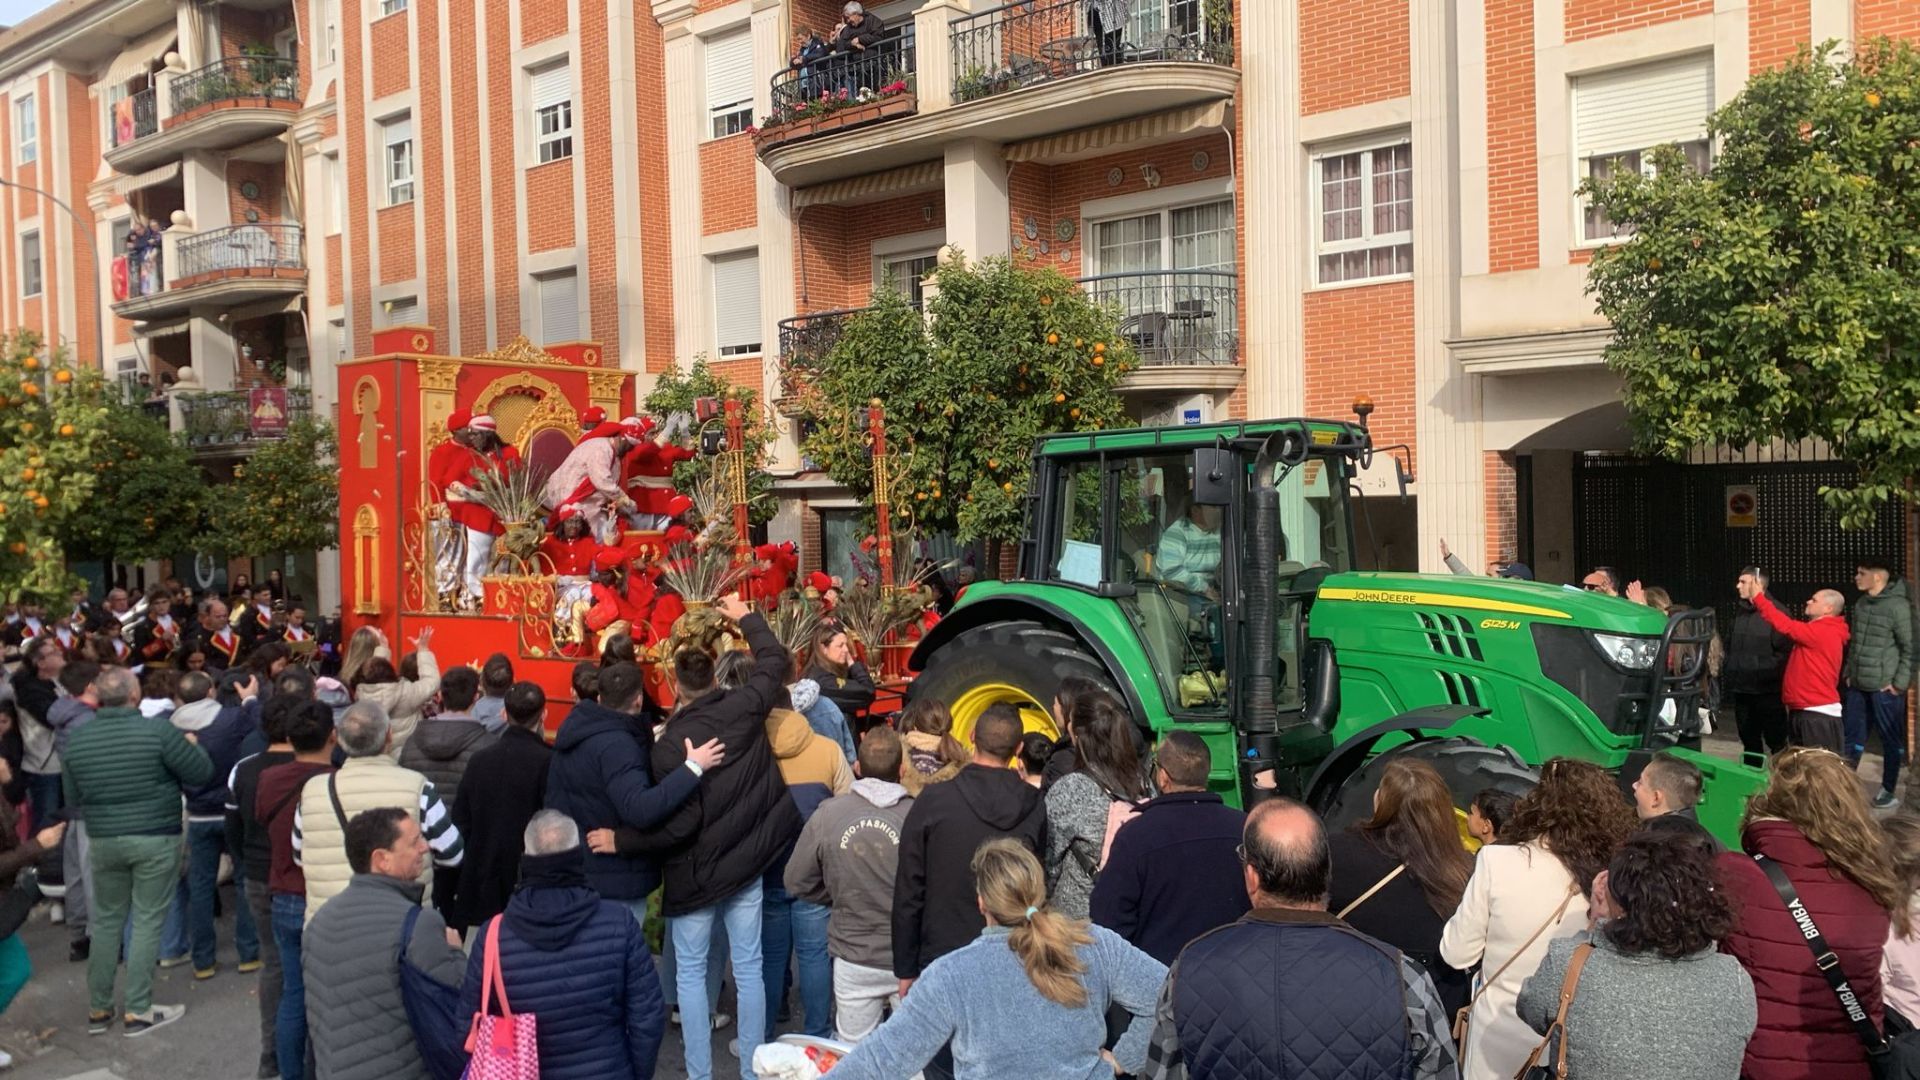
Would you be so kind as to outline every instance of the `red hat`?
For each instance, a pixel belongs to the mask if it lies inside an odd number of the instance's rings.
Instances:
[[[691,498],[683,495],[674,495],[667,503],[665,508],[667,518],[677,518],[693,507],[693,502]]]
[[[585,410],[580,414],[579,421],[583,428],[591,428],[606,422],[606,412],[604,408],[594,406]]]
[[[631,562],[634,553],[623,547],[603,545],[595,554],[592,565],[594,572],[626,568]]]
[[[834,587],[834,579],[822,571],[814,571],[807,576],[806,584],[818,592],[823,593]]]
[[[604,422],[582,435],[582,441],[599,438],[606,438],[621,435],[623,430],[617,422]]]
[[[693,531],[681,525],[676,524],[671,526],[663,532],[661,541],[663,546],[670,546],[690,542],[696,537]]]
[[[556,510],[550,525],[557,530],[559,526],[568,520],[582,516],[576,504],[569,503]]]
[[[635,416],[630,416],[620,421],[621,433],[636,440],[645,438],[652,432],[656,425],[650,418]]]
[[[489,414],[482,414],[473,418],[468,425],[471,429],[488,432],[497,432],[497,422]]]
[[[469,410],[461,409],[456,409],[449,416],[447,422],[447,428],[450,433],[468,427],[472,419],[472,415]]]

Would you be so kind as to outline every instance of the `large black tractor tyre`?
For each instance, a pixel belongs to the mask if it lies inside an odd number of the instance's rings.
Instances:
[[[1319,807],[1329,830],[1339,830],[1366,819],[1372,814],[1373,798],[1388,762],[1397,759],[1414,758],[1432,765],[1446,782],[1458,809],[1464,813],[1479,792],[1491,788],[1523,795],[1537,783],[1537,774],[1507,747],[1490,746],[1463,735],[1414,741],[1376,755],[1347,778]]]
[[[954,737],[970,746],[973,725],[988,705],[1005,702],[1021,709],[1026,732],[1038,731],[1056,740],[1061,736],[1051,716],[1051,705],[1063,679],[1080,675],[1113,690],[1113,678],[1091,651],[1070,635],[1030,621],[1016,620],[990,623],[968,629],[935,651],[910,685],[909,700],[929,698],[945,703],[954,714]]]

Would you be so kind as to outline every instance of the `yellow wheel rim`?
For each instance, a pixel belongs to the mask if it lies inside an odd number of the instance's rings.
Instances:
[[[973,729],[980,716],[991,706],[1002,703],[1014,705],[1021,713],[1024,732],[1037,732],[1057,741],[1059,734],[1049,708],[1026,691],[1006,683],[984,683],[964,691],[948,705],[954,722],[953,736],[971,748]]]

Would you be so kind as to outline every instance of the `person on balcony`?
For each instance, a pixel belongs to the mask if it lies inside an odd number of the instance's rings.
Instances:
[[[814,69],[832,55],[833,50],[823,38],[809,27],[801,27],[796,31],[794,47],[789,59],[789,70],[795,72],[796,84],[800,101],[810,101],[814,96]]]
[[[1097,44],[1101,68],[1125,62],[1123,35],[1131,14],[1131,0],[1087,0],[1087,33]]]
[[[124,243],[127,268],[127,288],[129,296],[145,295],[143,284],[145,260],[149,249],[147,226],[136,216],[131,221]]]
[[[863,88],[875,89],[886,80],[880,67],[885,23],[880,17],[866,11],[860,2],[847,2],[843,8],[843,18],[833,45],[843,89],[848,98],[857,97]]]

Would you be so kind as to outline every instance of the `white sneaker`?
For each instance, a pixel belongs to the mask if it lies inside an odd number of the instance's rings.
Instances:
[[[0,1050],[0,1069],[6,1069],[11,1068],[14,1063],[13,1056],[4,1050]]]
[[[145,1016],[126,1014],[123,1020],[123,1036],[130,1038],[139,1037],[155,1029],[179,1019],[188,1010],[185,1005],[156,1005],[152,1006]]]
[[[51,923],[56,924],[64,923],[65,919],[64,903],[57,901],[51,905],[49,912],[49,918]]]
[[[731,1015],[723,1012],[716,1012],[711,1015],[711,1025],[714,1030],[720,1030],[730,1025],[733,1019]]]

